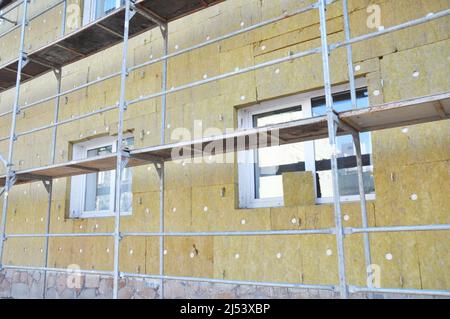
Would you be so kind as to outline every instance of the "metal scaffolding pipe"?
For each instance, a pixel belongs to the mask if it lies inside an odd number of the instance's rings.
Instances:
[[[63,0],[63,5],[61,23],[61,37],[64,37],[66,29],[66,25],[67,11],[67,0]],[[58,93],[60,93],[59,91]]]
[[[125,0],[125,12],[124,23],[123,40],[122,63],[121,70],[120,93],[119,107],[118,126],[117,151],[117,156],[115,178],[115,186],[114,209],[115,214],[114,241],[114,270],[113,293],[113,298],[118,299],[120,263],[119,262],[120,244],[121,238],[120,231],[121,197],[122,173],[125,166],[124,164],[126,159],[124,155],[123,144],[123,135],[124,113],[126,109],[126,80],[128,75],[127,68],[127,59],[130,21],[132,17],[130,5],[130,0]]]
[[[92,270],[87,270],[72,268],[54,268],[44,267],[24,266],[8,265],[4,265],[3,268],[6,269],[20,270],[33,271],[39,271],[56,272],[71,273],[75,273],[91,275],[103,275],[112,276],[114,272],[110,271]]]
[[[165,228],[164,218],[165,204],[165,163],[161,163],[159,168],[157,167],[160,183],[159,187],[160,195],[159,215],[160,219],[160,232],[164,234]],[[161,146],[165,144],[166,115],[167,111],[167,94],[163,94],[161,101],[161,123],[160,140]],[[164,235],[159,235],[159,274],[164,277],[164,252],[165,240]],[[164,59],[162,67],[162,91],[167,91],[168,75],[168,59]],[[166,24],[161,30],[164,42],[164,55],[167,55],[169,51],[169,33],[168,24]],[[161,279],[161,298],[164,299],[164,279]]]
[[[273,230],[251,231],[225,231],[193,232],[122,232],[119,236],[126,237],[196,237],[219,236],[254,236],[277,235],[299,235],[322,234],[327,235],[334,234],[334,228],[326,228],[324,229],[315,229],[293,230]],[[5,238],[40,238],[47,237],[51,238],[56,237],[99,237],[114,236],[114,233],[101,232],[103,233],[48,233],[40,234],[36,233],[32,234],[6,234]]]
[[[24,49],[24,44],[27,21],[28,1],[30,0],[24,0],[23,4],[23,8],[21,28],[19,51],[19,61],[18,61],[15,91],[13,113],[11,120],[11,124],[9,140],[8,155],[6,171],[5,187],[5,191],[3,199],[2,216],[0,227],[0,269],[2,269],[3,252],[4,248],[6,224],[9,200],[9,192],[14,182],[13,159],[13,154],[15,139],[16,122],[18,113],[20,112],[19,105],[21,78],[21,72],[26,62],[26,57]]]
[[[434,296],[446,296],[450,297],[450,291],[446,290],[435,290],[419,289],[397,288],[375,288],[363,287],[353,286],[349,285],[349,291],[352,293],[358,293],[362,292],[369,293],[380,293],[403,294],[425,295]]]
[[[450,230],[450,224],[435,224],[431,225],[425,225],[403,226],[396,226],[376,227],[354,228],[350,227],[345,229],[346,234],[369,233],[392,232],[404,232],[427,231],[446,231]]]
[[[362,157],[361,144],[360,137],[358,132],[354,132],[352,135],[356,153],[357,170],[358,180],[358,185],[360,200],[362,227],[367,229],[368,225],[367,209],[366,200],[366,196],[364,186],[363,164]],[[363,236],[364,250],[366,270],[367,275],[369,275],[370,268],[372,264],[371,256],[370,241],[369,234],[365,233]]]
[[[179,276],[165,276],[153,275],[141,274],[125,273],[121,273],[121,277],[130,277],[146,279],[156,279],[169,280],[190,281],[197,282],[216,283],[223,284],[246,285],[250,285],[272,287],[278,287],[300,289],[316,289],[332,291],[336,291],[336,287],[332,285],[306,284],[285,283],[254,281],[231,280],[208,278],[197,277]]]
[[[50,231],[51,218],[51,214],[53,186],[53,180],[51,180],[47,182],[43,181],[43,182],[48,193],[47,213],[46,216],[45,235],[44,254],[45,252],[44,259],[44,266],[46,267],[48,266],[49,250],[49,237],[48,235]],[[43,295],[44,300],[46,298],[47,286],[47,273],[48,272],[44,271]]]
[[[203,237],[214,236],[218,237],[227,236],[255,236],[278,235],[282,236],[291,235],[300,235],[323,234],[325,235],[330,234],[334,234],[334,228],[328,228],[324,229],[316,229],[294,230],[274,230],[252,231],[224,231],[195,232],[125,232],[120,235],[127,237],[153,237],[157,236],[172,237]]]
[[[50,238],[54,238],[75,237],[101,237],[114,236],[114,233],[53,233],[49,233],[47,234],[8,234],[7,233],[6,238],[46,238],[44,237]]]
[[[353,65],[353,57],[352,44],[346,46],[347,52],[347,58],[348,74],[350,89],[351,101],[353,109],[357,109],[357,104],[356,89],[354,72]],[[345,40],[348,41],[351,39],[351,34],[349,14],[348,5],[348,0],[342,0],[343,8],[344,31],[345,35]]]
[[[330,54],[327,35],[326,18],[326,0],[319,0],[320,28],[322,50],[323,74],[327,113],[327,117],[329,137],[329,142],[331,149],[331,165],[333,189],[335,227],[336,231],[336,239],[338,258],[338,263],[339,285],[340,297],[344,299],[348,298],[348,294],[346,276],[345,265],[344,236],[342,222],[339,183],[339,178],[337,160],[337,147],[336,142],[337,124],[335,121],[335,117],[333,105],[333,100],[331,86],[331,81],[329,59]]]

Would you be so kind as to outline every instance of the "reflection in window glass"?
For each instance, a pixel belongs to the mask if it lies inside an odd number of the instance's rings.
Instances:
[[[358,181],[356,165],[356,155],[351,135],[337,137],[338,158],[339,186],[341,196],[354,195],[359,195]],[[315,157],[317,198],[333,197],[331,169],[331,149],[328,143],[328,139],[314,140]],[[363,173],[364,185],[366,194],[374,193],[373,168],[371,155],[372,151],[371,138],[371,133],[362,133],[360,136],[363,161]],[[346,111],[351,109],[351,102],[350,93],[346,92],[333,95],[334,107],[338,112]],[[326,114],[325,97],[312,99],[312,108],[313,116],[317,116]],[[361,89],[357,91],[357,104],[358,108],[368,107],[369,103],[367,93],[367,89]]]
[[[111,179],[112,174],[110,170],[106,172],[102,172],[89,174],[86,177],[85,200],[85,211],[105,211],[110,209],[110,198],[112,178]],[[112,152],[112,145],[108,146],[87,150],[87,158],[105,155]]]
[[[115,186],[115,171],[106,171],[86,175],[85,195],[84,212],[98,212],[105,211],[112,212],[114,205],[113,201]],[[130,168],[125,168],[123,171],[121,181],[122,181],[121,192],[121,212],[130,212],[132,207],[132,173]],[[111,144],[106,146],[100,147],[87,150],[87,158],[105,155],[112,153],[113,146]],[[132,138],[128,138],[123,141],[124,146],[130,147],[133,145],[134,139]]]
[[[305,171],[305,152],[303,143],[292,144],[277,146],[255,150],[255,198],[261,199],[264,198],[274,198],[283,196],[282,173],[292,171]],[[253,116],[254,127],[261,127],[300,119],[303,117],[302,106],[298,107],[261,114]]]

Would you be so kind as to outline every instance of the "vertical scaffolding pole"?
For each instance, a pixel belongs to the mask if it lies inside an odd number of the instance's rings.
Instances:
[[[6,171],[5,188],[2,211],[2,217],[0,227],[0,271],[2,268],[3,252],[5,240],[5,234],[7,215],[9,201],[8,199],[10,190],[15,180],[15,174],[13,168],[13,158],[14,144],[16,139],[15,135],[17,116],[20,112],[19,105],[21,77],[21,72],[27,62],[27,56],[24,50],[25,33],[27,25],[27,18],[28,4],[29,0],[23,0],[23,11],[22,15],[20,39],[19,52],[15,90],[14,105],[13,105],[10,134],[9,139],[9,147]]]
[[[365,191],[364,187],[363,170],[362,154],[359,133],[355,132],[352,135],[355,147],[356,155],[357,167],[358,183],[360,199],[362,223],[362,228],[368,228],[367,209]],[[371,271],[370,267],[372,263],[371,259],[370,242],[369,233],[365,232],[367,233],[363,233],[364,250],[366,267],[366,271],[367,277]]]
[[[353,64],[353,59],[352,44],[346,46],[347,53],[348,75],[349,79],[350,89],[352,108],[356,110],[357,106],[356,89],[354,73]],[[343,11],[344,25],[345,41],[349,41],[351,38],[350,22],[349,18],[348,5],[348,0],[343,0]]]
[[[119,265],[120,243],[121,239],[120,228],[121,198],[121,186],[122,172],[125,167],[128,158],[123,149],[123,119],[126,108],[125,91],[126,93],[126,80],[128,75],[127,64],[128,41],[129,37],[129,23],[132,16],[130,4],[130,0],[125,0],[125,15],[123,41],[123,47],[121,71],[120,96],[119,103],[117,150],[117,158],[115,180],[115,196],[114,207],[115,217],[114,240],[114,271],[113,294],[114,299],[118,299],[118,291],[120,272]]]
[[[55,77],[57,81],[57,95],[58,95],[55,100],[54,111],[54,118],[53,123],[58,123],[59,114],[60,100],[59,93],[60,95],[61,89],[61,72],[62,72],[61,68],[54,70]],[[55,164],[56,153],[57,131],[57,125],[54,125],[52,131],[52,135],[51,156],[51,164]]]
[[[51,180],[47,181],[43,181],[44,185],[45,188],[48,194],[47,218],[46,223],[45,232],[46,236],[50,231],[50,220],[51,214],[52,200],[52,196],[53,182],[54,181]],[[44,240],[45,241],[44,246],[45,251],[44,260],[44,267],[46,268],[48,267],[49,245],[49,238],[47,235]],[[47,274],[48,274],[46,270],[44,270],[43,295],[43,299],[47,298],[46,297],[47,287]]]
[[[339,182],[337,159],[338,152],[336,142],[337,125],[333,108],[333,101],[331,88],[331,84],[329,60],[329,54],[330,54],[327,37],[326,18],[326,0],[319,0],[320,27],[321,35],[322,53],[324,80],[328,126],[329,134],[329,142],[331,149],[331,164],[333,188],[335,224],[336,230],[336,236],[338,259],[339,285],[341,298],[348,298],[348,291],[346,281],[345,265],[344,242],[344,232],[342,222],[340,199]]]
[[[61,36],[64,36],[65,34],[66,27],[67,9],[67,0],[64,0],[63,4],[62,15],[61,32]]]
[[[164,161],[159,169],[160,187],[160,232],[164,233],[165,229],[164,220],[164,215],[165,207],[164,203],[165,195],[165,186]],[[165,144],[166,111],[167,105],[167,94],[163,94],[161,101],[161,145]],[[159,257],[160,261],[159,270],[161,276],[164,276],[164,253],[165,239],[163,235],[160,238],[160,246]],[[168,59],[163,60],[162,73],[162,91],[166,92],[167,90]],[[166,56],[168,55],[168,24],[161,27],[163,37],[164,45],[164,50],[163,55]],[[161,299],[164,299],[164,280],[165,279],[161,278]]]
[[[43,181],[45,187],[48,193],[48,203],[47,210],[45,234],[47,234],[50,232],[51,210],[52,205],[52,201],[53,179],[48,181]],[[54,126],[52,130],[51,158],[50,163],[53,164],[55,163],[56,155],[57,131],[58,126]],[[57,96],[61,91],[61,83],[62,69],[60,68],[54,70],[54,74],[57,81]],[[60,98],[58,95],[55,100],[54,111],[54,118],[53,123],[57,123],[59,116]],[[49,241],[49,237],[45,237],[45,248],[44,267],[48,267]],[[44,300],[46,298],[47,282],[47,271],[44,271],[43,296]],[[64,34],[64,30],[62,30],[62,35]]]

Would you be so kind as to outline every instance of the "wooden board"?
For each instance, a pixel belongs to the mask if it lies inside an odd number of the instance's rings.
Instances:
[[[340,119],[358,130],[362,132],[377,130],[429,122],[446,119],[450,118],[450,92],[406,100],[380,105],[366,109],[361,109],[344,112],[339,115]]]

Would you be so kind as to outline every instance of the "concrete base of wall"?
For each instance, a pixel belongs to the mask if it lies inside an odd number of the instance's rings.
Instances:
[[[338,299],[340,294],[328,291],[313,289],[300,289],[210,283],[169,280],[164,283],[165,293],[165,298],[172,299],[296,299]],[[113,280],[110,276],[88,275],[77,275],[61,273],[48,273],[45,298],[50,299],[107,299],[112,298],[113,290]],[[3,270],[0,274],[0,298],[29,299],[44,299],[44,272],[38,271]],[[132,278],[124,278],[120,280],[119,299],[160,299],[160,280]],[[359,293],[350,295],[354,299],[432,299],[441,297],[433,296],[398,294],[379,294]]]

